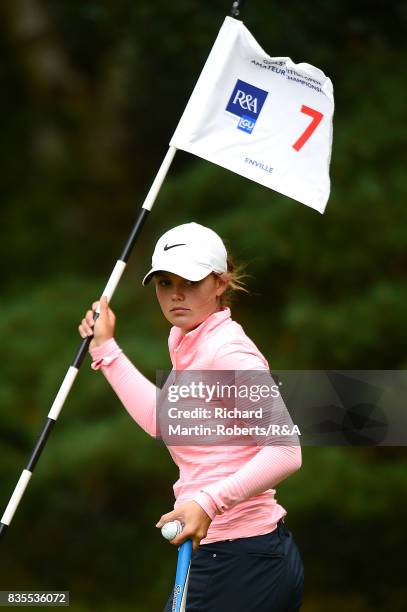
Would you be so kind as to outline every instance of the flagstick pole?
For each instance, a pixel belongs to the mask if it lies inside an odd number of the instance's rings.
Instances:
[[[23,470],[0,522],[0,538],[4,535],[12,519],[30,480],[35,467],[75,380],[89,347],[92,337],[87,337],[82,342],[66,374],[52,405],[42,430],[38,438],[34,449],[24,470]],[[110,301],[125,269],[134,246],[148,215],[152,208],[176,153],[176,147],[170,146],[145,199],[135,223],[122,252],[114,267],[102,294]],[[98,316],[98,312],[94,315],[95,321]]]
[[[244,0],[235,0],[232,5],[231,11],[230,12],[230,16],[234,18],[238,18],[240,14],[240,9],[242,5]]]

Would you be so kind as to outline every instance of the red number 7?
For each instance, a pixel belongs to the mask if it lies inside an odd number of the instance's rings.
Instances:
[[[310,137],[317,127],[323,118],[323,114],[316,110],[302,104],[301,112],[308,115],[313,118],[311,122],[296,142],[292,145],[294,149],[298,152],[303,146]]]

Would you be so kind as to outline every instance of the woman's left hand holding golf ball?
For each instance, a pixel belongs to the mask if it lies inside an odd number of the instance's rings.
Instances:
[[[162,515],[155,527],[161,528],[166,523],[178,520],[183,526],[183,531],[170,540],[170,543],[176,546],[180,546],[186,539],[191,539],[193,544],[193,552],[198,550],[201,540],[205,538],[209,527],[212,520],[198,503],[194,501],[190,501],[180,505],[174,511]]]

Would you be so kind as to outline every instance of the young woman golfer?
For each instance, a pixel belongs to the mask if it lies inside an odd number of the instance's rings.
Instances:
[[[179,469],[179,479],[174,485],[175,501],[174,510],[162,515],[156,526],[178,519],[184,524],[183,532],[171,542],[178,547],[188,537],[194,542],[186,609],[192,612],[291,612],[299,610],[303,594],[303,564],[292,535],[284,523],[285,509],[276,502],[274,486],[301,467],[301,450],[298,444],[262,445],[227,445],[227,440],[224,445],[166,445]],[[269,371],[268,362],[240,325],[231,318],[229,295],[234,291],[244,290],[222,240],[213,230],[195,223],[188,223],[170,229],[157,241],[152,260],[152,268],[142,281],[145,286],[154,278],[156,294],[164,316],[172,325],[169,336],[169,351],[174,373],[182,370],[251,371]],[[100,300],[100,316],[94,324],[93,311],[99,306],[96,301],[78,327],[81,337],[94,334],[89,349],[93,359],[92,368],[101,370],[129,413],[148,434],[156,436],[157,387],[140,373],[124,354],[114,339],[115,316],[108,306],[106,298]],[[170,612],[172,599],[170,595],[164,612]]]

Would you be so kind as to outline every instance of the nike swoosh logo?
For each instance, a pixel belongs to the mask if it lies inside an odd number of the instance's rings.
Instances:
[[[182,244],[175,244],[170,246],[166,245],[165,244],[164,251],[166,251],[172,248],[179,246],[186,245],[185,243],[180,243]]]

